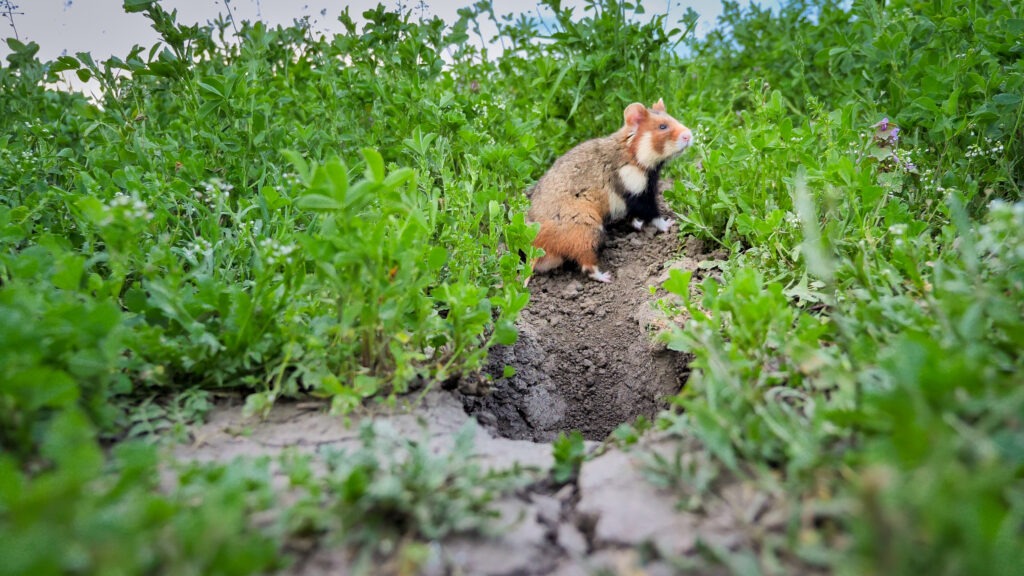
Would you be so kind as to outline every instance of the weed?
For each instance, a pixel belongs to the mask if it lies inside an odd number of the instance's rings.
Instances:
[[[561,433],[552,444],[552,451],[554,459],[554,465],[552,471],[554,481],[559,484],[570,482],[576,478],[586,456],[586,449],[582,435],[579,431],[573,431],[569,434]]]
[[[677,401],[685,412],[664,418],[674,431],[698,439],[716,463],[707,463],[707,478],[718,464],[772,486],[780,476],[790,495],[812,509],[821,488],[859,503],[858,511],[841,517],[839,534],[854,534],[855,544],[841,552],[856,561],[838,573],[997,572],[1022,560],[1008,543],[1008,523],[1018,522],[1022,469],[1014,451],[999,452],[992,443],[1018,443],[1020,427],[1007,411],[1019,411],[1021,306],[1015,294],[1021,281],[1012,254],[1018,234],[1003,234],[1018,212],[1022,177],[1017,157],[1003,156],[1007,147],[1019,148],[1020,102],[1016,95],[1024,74],[1005,58],[1015,50],[1002,24],[979,31],[960,26],[981,7],[955,4],[946,12],[918,5],[854,3],[848,10],[828,2],[810,6],[793,2],[775,13],[728,4],[720,31],[693,45],[700,63],[706,55],[756,73],[744,86],[734,78],[708,77],[701,95],[720,94],[729,105],[700,105],[713,130],[700,150],[701,165],[688,170],[692,180],[668,193],[685,207],[684,227],[733,251],[720,281],[704,278],[698,299],[689,299],[694,275],[675,272],[665,286],[692,318],[665,338],[671,348],[694,354],[693,373]],[[662,461],[657,469],[673,483],[693,478],[694,473]],[[764,570],[772,565],[770,558],[731,558],[715,553],[724,564],[753,563]],[[999,78],[989,84],[963,66],[964,57]],[[832,564],[819,547],[807,545],[800,554]],[[967,502],[972,511],[950,511],[938,502]],[[1012,17],[1006,6],[993,2],[984,9]],[[824,533],[824,548],[843,542]]]

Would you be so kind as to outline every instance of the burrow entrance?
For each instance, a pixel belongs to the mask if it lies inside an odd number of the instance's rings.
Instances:
[[[495,434],[510,438],[550,443],[561,431],[580,430],[587,440],[602,440],[621,423],[634,421],[638,415],[651,418],[668,405],[665,399],[679,392],[688,374],[688,358],[653,341],[651,333],[665,327],[665,317],[652,305],[664,292],[652,294],[649,286],[659,286],[668,276],[668,267],[695,269],[701,244],[690,238],[684,249],[674,231],[667,234],[654,234],[651,228],[638,233],[627,226],[613,228],[601,256],[601,267],[613,273],[613,282],[605,285],[588,279],[576,269],[566,269],[531,279],[531,303],[519,319],[520,338],[515,345],[493,349],[487,371],[493,378],[489,394],[463,395],[464,409]],[[513,377],[503,377],[505,365],[515,369]]]

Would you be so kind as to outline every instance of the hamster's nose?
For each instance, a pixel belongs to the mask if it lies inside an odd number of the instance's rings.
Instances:
[[[692,144],[692,133],[690,129],[683,127],[680,133],[679,137],[679,141],[681,145],[681,148],[685,148]]]

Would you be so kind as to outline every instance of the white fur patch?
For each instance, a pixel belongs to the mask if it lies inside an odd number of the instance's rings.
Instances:
[[[618,169],[618,176],[620,181],[627,192],[636,195],[642,194],[645,190],[647,185],[647,176],[645,172],[638,167],[632,164],[626,164]]]
[[[610,219],[614,221],[623,218],[627,212],[627,207],[625,201],[619,194],[614,191],[609,191],[608,196]]]
[[[662,217],[658,217],[651,221],[652,223],[658,231],[663,233],[668,231],[673,224],[673,220],[668,220]]]
[[[644,223],[642,219],[638,218],[634,218],[631,223],[632,227],[638,231],[642,230]]]
[[[534,273],[541,273],[546,272],[561,266],[564,262],[564,258],[562,257],[548,254],[540,258],[534,263],[533,268]]]
[[[639,143],[638,141],[636,156],[637,161],[646,166],[651,167],[656,165],[665,158],[657,152],[653,145],[653,138],[651,134],[646,133],[641,136]]]

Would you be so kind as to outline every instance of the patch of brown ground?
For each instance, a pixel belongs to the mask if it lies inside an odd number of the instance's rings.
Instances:
[[[651,226],[639,233],[627,225],[613,228],[601,256],[601,268],[613,273],[613,282],[606,284],[592,281],[571,265],[549,274],[534,276],[531,280],[531,302],[519,319],[520,338],[516,344],[492,350],[488,371],[494,380],[489,394],[464,396],[464,407],[484,425],[505,437],[545,442],[553,440],[560,431],[580,430],[586,439],[603,440],[618,424],[634,421],[637,416],[651,417],[667,405],[665,400],[679,391],[688,374],[686,356],[667,350],[652,339],[653,332],[664,328],[664,320],[653,304],[665,293],[656,290],[667,276],[666,263],[673,260],[685,267],[695,267],[700,243],[691,241],[683,248],[674,229],[666,234],[656,234]],[[506,365],[515,369],[514,376],[502,377]]]

